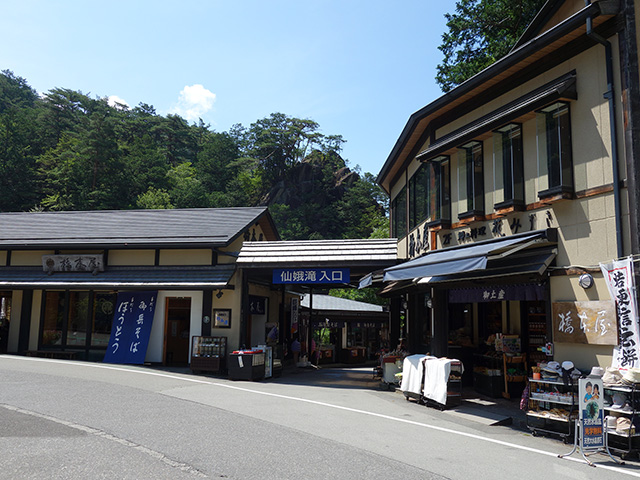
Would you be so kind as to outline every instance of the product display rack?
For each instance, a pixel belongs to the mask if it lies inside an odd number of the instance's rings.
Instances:
[[[527,313],[528,345],[528,360],[534,364],[537,362],[545,362],[547,358],[546,354],[538,349],[545,346],[548,337],[547,332],[547,317],[543,310],[544,307],[540,306],[530,306]]]
[[[639,391],[635,385],[629,386],[618,385],[614,386],[603,386],[605,398],[611,406],[605,406],[604,409],[607,416],[622,417],[626,417],[630,419],[632,428],[634,428],[640,413],[640,400]],[[632,430],[628,433],[617,432],[615,428],[608,428],[607,430],[609,447],[612,451],[620,452],[622,459],[631,454],[638,454],[640,451],[640,432]],[[613,396],[617,394],[623,395],[630,408],[619,408],[613,407]]]
[[[459,361],[455,361],[451,363],[451,369],[447,384],[447,405],[459,405],[462,400],[462,386],[463,364]]]
[[[226,337],[212,336],[193,336],[192,343],[190,367],[194,373],[205,372],[220,372],[225,368],[226,354]]]
[[[497,353],[493,355],[474,354],[474,370],[473,374],[474,382],[474,389],[480,393],[492,397],[501,397],[502,395],[505,383],[504,377],[503,366],[504,361],[502,355]]]
[[[533,434],[546,433],[561,436],[565,444],[574,433],[575,421],[578,415],[577,406],[577,384],[565,385],[561,380],[550,380],[529,378],[529,409],[526,414],[527,426]]]
[[[450,372],[447,381],[447,393],[446,404],[441,404],[425,396],[424,389],[425,385],[426,367],[423,372],[422,385],[422,393],[418,399],[419,402],[427,406],[438,408],[442,410],[450,406],[459,405],[462,399],[462,384],[463,364],[458,360],[451,360],[450,365]]]
[[[517,385],[521,387],[518,395],[522,394],[522,390],[526,382],[527,363],[526,358],[526,354],[522,354],[511,356],[504,354],[503,355],[504,390],[502,394],[504,398],[510,399],[513,388],[510,388],[510,385]],[[518,372],[515,374],[510,374],[509,371],[515,368]]]

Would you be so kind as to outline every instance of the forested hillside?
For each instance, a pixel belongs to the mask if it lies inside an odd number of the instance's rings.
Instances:
[[[178,115],[159,116],[151,105],[141,104],[133,108],[122,105],[110,106],[106,98],[94,98],[80,92],[60,87],[40,95],[22,78],[4,70],[0,78],[0,211],[75,210],[251,206],[269,205],[283,239],[364,238],[372,235],[387,237],[386,197],[370,174],[361,175],[349,169],[340,152],[344,141],[340,135],[323,135],[315,122],[275,113],[248,126],[236,125],[227,132],[215,132],[206,124],[189,124]]]

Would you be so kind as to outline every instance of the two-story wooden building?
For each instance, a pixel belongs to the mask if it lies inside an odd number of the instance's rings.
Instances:
[[[469,372],[478,364],[473,355],[493,347],[496,335],[517,335],[530,363],[552,359],[571,360],[583,370],[595,365],[609,366],[616,341],[615,311],[599,314],[597,301],[612,302],[598,264],[638,253],[638,196],[637,179],[639,147],[638,20],[632,1],[548,1],[513,50],[505,57],[412,115],[379,173],[378,182],[391,197],[392,237],[398,237],[398,255],[408,261],[384,271],[382,293],[393,298],[392,333],[406,337],[412,351],[460,358]],[[583,334],[590,329],[609,329],[606,340]],[[587,322],[584,307],[598,310]],[[566,314],[570,324],[559,325],[557,316]]]

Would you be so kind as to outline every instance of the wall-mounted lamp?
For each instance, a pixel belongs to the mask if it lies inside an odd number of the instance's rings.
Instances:
[[[223,295],[223,293],[222,289],[219,289],[218,293],[216,293],[216,298],[220,299]]]
[[[592,275],[588,273],[583,273],[579,278],[579,284],[582,288],[587,289],[593,286],[594,282],[593,276]]]

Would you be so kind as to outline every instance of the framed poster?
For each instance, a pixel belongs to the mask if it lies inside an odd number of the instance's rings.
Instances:
[[[214,309],[213,316],[213,327],[218,328],[230,328],[231,324],[231,309]]]

